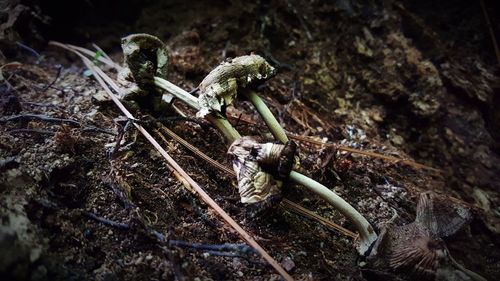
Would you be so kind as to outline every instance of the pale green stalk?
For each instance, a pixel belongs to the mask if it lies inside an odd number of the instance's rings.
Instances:
[[[199,110],[198,99],[179,87],[164,79],[159,77],[154,77],[154,83],[159,87],[167,91],[172,94],[176,97],[181,100],[194,109]],[[225,117],[218,115],[220,114],[212,113],[204,117],[215,126],[223,133],[227,140],[231,143],[240,138],[241,136],[234,128]]]
[[[221,116],[217,116],[212,113],[207,115],[206,114],[205,119],[206,119],[219,129],[224,135],[230,144],[241,137],[241,136],[238,131],[236,131],[230,122],[225,118]]]
[[[289,178],[294,182],[302,185],[315,193],[325,200],[350,220],[353,222],[360,236],[360,240],[357,249],[361,255],[365,255],[373,242],[377,239],[377,235],[366,219],[348,203],[332,191],[323,185],[308,177],[292,170]],[[284,131],[260,97],[255,92],[250,92],[248,96],[276,138],[285,144],[288,140]],[[159,87],[169,92],[193,108],[199,110],[197,98],[189,94],[189,93],[173,84],[161,78],[155,77],[155,84]],[[224,117],[220,116],[214,116],[214,114],[209,114],[206,118],[211,122],[224,134],[227,139],[231,142],[241,137],[240,135]]]
[[[283,143],[287,143],[289,139],[288,138],[284,130],[274,116],[262,99],[258,94],[250,90],[245,93],[246,97],[250,100],[266,124],[273,135],[276,139]]]
[[[358,232],[360,239],[357,249],[360,254],[365,254],[369,249],[373,242],[377,241],[377,235],[372,227],[362,215],[347,202],[335,193],[323,185],[312,179],[304,175],[294,171],[291,171],[289,178],[294,182],[302,185],[315,193],[325,200],[346,217],[350,219],[354,224]]]
[[[297,172],[292,171],[289,177],[294,182],[302,185],[315,193],[331,204],[333,206],[340,212],[354,223],[360,236],[360,242],[358,245],[358,251],[363,254],[367,252],[373,242],[377,239],[377,235],[370,224],[368,222],[362,215],[343,199],[323,185]],[[284,143],[288,143],[288,138],[284,130],[270,110],[259,95],[253,91],[248,91],[244,93],[248,99],[252,102],[275,138]]]

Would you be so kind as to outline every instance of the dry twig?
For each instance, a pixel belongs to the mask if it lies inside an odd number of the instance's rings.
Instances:
[[[409,160],[391,156],[383,155],[378,153],[356,149],[350,147],[339,145],[333,143],[329,143],[317,140],[310,137],[302,136],[288,132],[285,132],[287,136],[293,139],[301,142],[305,142],[319,146],[332,147],[341,151],[345,151],[353,153],[381,159],[387,161],[394,163],[402,163],[417,169],[424,169],[432,171],[439,173],[442,173],[442,170],[435,168]],[[256,122],[240,116],[228,116],[229,118],[252,125],[259,126]]]
[[[89,212],[83,212],[83,215],[89,218],[99,222],[105,225],[106,225],[117,228],[118,229],[122,229],[126,230],[130,229],[130,225],[123,223],[116,222],[102,217],[96,215],[96,214]]]
[[[493,45],[494,50],[496,55],[497,61],[500,65],[500,51],[498,45],[493,28],[485,5],[484,0],[480,0],[481,7],[483,12],[490,35]]]
[[[425,169],[436,172],[441,173],[441,170],[412,161],[391,156],[383,155],[378,153],[356,149],[350,147],[338,145],[333,143],[328,143],[310,138],[290,133],[286,133],[289,137],[298,141],[307,142],[316,145],[321,146],[332,147],[342,151],[345,151],[381,159],[395,163],[402,163],[408,165],[417,169]]]

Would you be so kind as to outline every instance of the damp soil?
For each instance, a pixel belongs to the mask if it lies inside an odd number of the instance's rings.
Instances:
[[[348,1],[211,1],[128,1],[13,1],[2,15],[1,38],[0,133],[0,208],[1,212],[0,251],[0,276],[5,280],[280,280],[280,276],[256,255],[218,256],[203,251],[159,243],[151,234],[151,229],[170,240],[207,244],[244,243],[237,234],[193,194],[184,189],[152,146],[132,128],[125,131],[119,151],[114,151],[116,140],[126,123],[119,110],[110,102],[97,99],[105,93],[74,54],[47,44],[50,39],[91,48],[94,42],[116,61],[123,62],[119,39],[129,34],[141,32],[157,35],[170,49],[169,80],[187,90],[193,90],[214,67],[227,58],[256,52],[279,68],[278,75],[257,89],[287,131],[319,140],[414,161],[442,170],[437,172],[298,141],[301,161],[301,171],[334,190],[364,215],[378,231],[397,212],[396,224],[412,223],[419,194],[428,190],[460,200],[473,210],[472,220],[464,229],[444,240],[457,262],[491,280],[500,280],[500,95],[499,64],[481,5],[472,1]],[[255,220],[248,218],[237,194],[235,178],[214,168],[170,138],[162,144],[173,158],[297,280],[388,280],[411,279],[411,274],[363,267],[351,238],[281,207]],[[224,137],[206,122],[177,118],[174,112],[164,112],[164,125],[222,164],[230,166]],[[242,134],[272,139],[248,101],[240,100],[226,110],[232,123]],[[353,231],[353,225],[323,201],[301,187],[286,184],[285,197]],[[499,7],[495,1],[483,1],[492,18]],[[135,114],[146,121],[151,119],[149,110],[137,108]],[[492,34],[499,35],[499,22],[491,20]],[[176,100],[175,105],[194,117],[195,113]],[[114,222],[115,226],[95,221],[93,215]],[[59,122],[49,122],[48,117],[59,118]]]

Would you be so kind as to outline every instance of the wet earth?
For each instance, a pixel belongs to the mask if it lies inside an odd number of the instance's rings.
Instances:
[[[171,55],[167,79],[187,91],[196,88],[206,75],[224,59],[256,52],[278,68],[278,75],[256,88],[286,130],[292,134],[338,145],[320,145],[297,139],[302,172],[329,187],[355,207],[380,232],[396,212],[394,224],[405,225],[415,221],[418,197],[427,190],[468,207],[472,216],[466,225],[454,234],[443,239],[454,260],[489,280],[500,280],[500,90],[499,67],[491,39],[500,33],[500,22],[490,18],[499,7],[494,1],[484,1],[487,19],[480,3],[453,0],[443,4],[432,1],[258,1],[250,4],[243,1],[186,2],[182,1],[105,1],[11,1],[7,1],[0,14],[0,275],[3,280],[278,280],[280,276],[262,258],[247,252],[229,256],[159,241],[159,235],[169,241],[206,244],[243,243],[238,234],[176,179],[159,153],[133,128],[124,131],[126,121],[116,106],[104,97],[104,89],[91,77],[79,58],[67,51],[47,44],[50,39],[93,49],[94,42],[117,63],[124,62],[119,39],[129,34],[141,32],[152,34],[164,41]],[[162,146],[195,180],[297,280],[406,280],[435,278],[416,276],[408,271],[373,267],[357,255],[354,238],[292,212],[283,205],[255,220],[246,216],[232,175],[211,166],[168,136]],[[132,109],[141,120],[161,117],[165,126],[220,163],[231,168],[224,136],[202,119],[181,118],[172,110],[154,114],[143,108]],[[241,134],[273,140],[250,102],[240,99],[226,110],[230,121]],[[354,232],[354,226],[325,202],[302,187],[285,183],[285,197]],[[411,160],[439,170],[430,170],[341,150],[340,146]],[[173,104],[192,117],[197,113],[177,100]],[[104,65],[100,66],[115,79],[118,74]],[[116,141],[122,133],[121,146],[115,150]]]

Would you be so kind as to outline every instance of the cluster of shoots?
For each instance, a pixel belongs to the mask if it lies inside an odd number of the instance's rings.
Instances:
[[[283,144],[290,143],[286,133],[265,103],[256,92],[244,88],[248,85],[268,79],[277,71],[260,56],[252,54],[224,62],[212,71],[200,84],[200,92],[199,99],[168,81],[163,77],[155,76],[141,81],[150,81],[159,88],[164,90],[178,99],[184,102],[193,109],[198,110],[198,115],[202,116],[217,127],[231,144],[242,137],[225,117],[225,109],[235,99],[237,94],[241,93],[253,104],[275,138]],[[356,228],[359,236],[357,243],[357,250],[362,255],[368,254],[370,247],[377,239],[377,235],[368,221],[353,207],[333,191],[316,181],[296,171],[289,170],[285,176],[289,181],[303,186],[322,198],[351,221]],[[136,44],[138,37],[133,35],[132,41],[125,39],[123,45],[124,50],[130,49],[126,44]],[[152,37],[148,36],[140,39],[141,43],[148,40]],[[271,184],[265,188],[271,191],[275,190]],[[268,178],[265,176],[257,179],[264,179],[264,184]],[[155,71],[148,71],[149,76]],[[156,55],[155,51],[149,53]],[[156,44],[148,44],[154,46]]]

